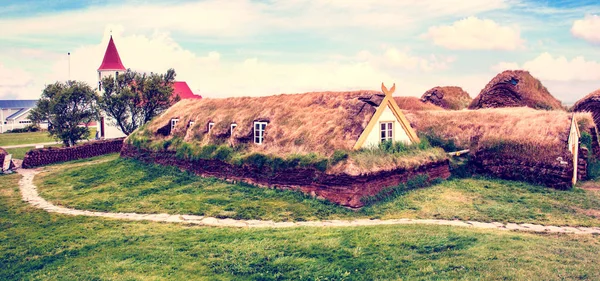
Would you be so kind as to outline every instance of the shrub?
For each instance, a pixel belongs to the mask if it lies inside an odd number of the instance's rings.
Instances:
[[[347,159],[349,155],[348,152],[340,150],[335,150],[331,158],[331,165],[334,165],[338,163]]]
[[[460,150],[460,149],[456,144],[454,139],[450,138],[444,138],[440,136],[432,131],[428,131],[427,133],[423,134],[422,140],[426,140],[429,145],[435,147],[440,147],[446,151],[451,152]]]
[[[256,167],[259,169],[261,169],[268,163],[269,159],[265,155],[257,153],[252,153],[244,158],[243,161],[244,164],[248,164]]]
[[[40,130],[39,126],[35,125],[34,123],[23,128],[19,128],[6,131],[6,133],[21,133],[32,132],[36,132]]]
[[[220,160],[225,162],[232,158],[231,157],[234,151],[233,150],[231,147],[222,145],[223,146],[219,146],[215,151],[214,155],[214,159]]]
[[[213,153],[217,150],[217,146],[213,144],[209,144],[209,145],[202,146],[202,147],[198,156],[198,158],[208,160],[212,159],[212,157]]]

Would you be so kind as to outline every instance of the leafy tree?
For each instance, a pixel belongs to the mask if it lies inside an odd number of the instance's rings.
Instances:
[[[46,87],[43,92],[41,98],[30,112],[29,119],[38,124],[44,121],[48,121],[48,130],[50,135],[62,141],[65,146],[72,146],[89,135],[89,129],[86,127],[80,127],[79,124],[87,124],[97,118],[97,96],[93,89],[86,83],[77,81],[69,81],[65,82],[57,82]]]
[[[99,100],[99,107],[107,116],[111,118],[112,125],[116,125],[124,134],[129,135],[136,129],[163,112],[180,99],[179,97],[173,97],[173,86],[176,74],[173,69],[169,69],[165,74],[160,74],[152,73],[148,75],[129,70],[125,73],[119,74],[116,78],[111,76],[105,77],[102,81],[103,92]]]

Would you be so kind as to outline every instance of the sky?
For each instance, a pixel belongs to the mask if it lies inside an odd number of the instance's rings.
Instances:
[[[68,80],[82,80],[93,86],[97,84],[97,73],[109,39],[112,35],[125,67],[137,71],[163,73],[174,67],[179,81],[186,81],[194,92],[205,97],[256,96],[317,91],[378,90],[382,82],[390,85],[396,83],[396,96],[419,96],[434,86],[460,86],[474,98],[495,75],[504,70],[524,69],[540,80],[555,97],[569,105],[600,87],[600,1],[465,0],[255,0],[155,1],[125,0],[115,1],[37,0],[0,0],[0,99],[38,99],[46,84]]]

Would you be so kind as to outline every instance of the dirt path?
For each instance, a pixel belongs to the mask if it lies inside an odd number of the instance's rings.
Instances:
[[[40,172],[32,169],[19,169],[18,173],[23,176],[19,184],[23,200],[37,208],[42,209],[48,212],[77,216],[78,215],[137,221],[143,220],[147,221],[181,223],[207,226],[230,227],[267,228],[296,227],[342,227],[388,225],[415,224],[442,225],[507,230],[514,230],[532,232],[585,234],[600,234],[600,227],[569,227],[547,226],[531,224],[518,224],[510,223],[506,224],[495,222],[490,223],[470,221],[425,219],[406,219],[374,220],[368,219],[346,220],[305,221],[297,222],[279,222],[256,220],[246,220],[224,219],[192,215],[147,214],[127,213],[112,213],[80,210],[67,208],[54,205],[39,196],[37,189],[33,182],[34,176]]]

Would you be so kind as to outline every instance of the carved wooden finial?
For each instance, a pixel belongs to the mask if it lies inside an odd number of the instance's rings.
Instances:
[[[387,87],[386,88],[383,82],[382,83],[381,88],[384,94],[387,95],[391,96],[395,91],[395,82],[392,87],[388,90]]]

